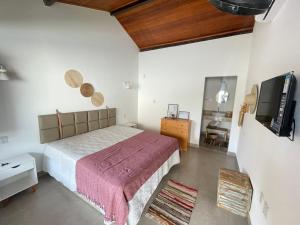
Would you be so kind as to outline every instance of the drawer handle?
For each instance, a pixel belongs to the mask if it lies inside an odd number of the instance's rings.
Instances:
[[[3,167],[9,165],[9,163],[1,163],[1,167]]]
[[[21,164],[17,165],[10,168],[18,168],[20,165]]]

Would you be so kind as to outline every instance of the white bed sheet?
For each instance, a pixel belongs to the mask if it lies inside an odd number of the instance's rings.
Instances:
[[[127,139],[137,134],[142,132],[142,130],[123,126],[113,126],[106,128],[97,130],[80,135],[68,138],[47,144],[45,146],[43,165],[43,170],[48,173],[58,181],[60,182],[71,191],[76,192],[76,188],[75,169],[77,160],[85,156],[104,149],[119,142]],[[147,202],[157,187],[161,180],[169,171],[171,167],[181,162],[180,161],[179,150],[176,150],[164,164],[151,176],[137,192],[134,197],[129,203],[129,214],[127,224],[129,225],[133,225],[137,224],[140,217]]]

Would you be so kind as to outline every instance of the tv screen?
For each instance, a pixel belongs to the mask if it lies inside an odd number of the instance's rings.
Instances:
[[[284,82],[285,81],[284,77],[277,77],[279,78],[274,78],[270,80],[264,81],[261,85],[261,89],[259,99],[258,106],[256,114],[256,119],[263,124],[268,127],[269,127],[273,118],[277,117],[278,109],[280,103],[282,90],[283,90]]]
[[[295,76],[291,73],[289,73],[284,75],[276,77],[266,81],[262,82],[261,86],[256,115],[256,120],[275,133],[280,136],[283,135],[289,135],[293,118],[294,103],[293,99],[295,90],[296,81]]]

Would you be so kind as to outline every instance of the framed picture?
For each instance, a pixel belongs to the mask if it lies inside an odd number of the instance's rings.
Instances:
[[[189,120],[190,114],[190,112],[184,111],[179,111],[179,113],[178,118],[183,119],[185,119]]]
[[[172,118],[177,118],[178,114],[178,109],[179,105],[177,104],[168,104],[168,106],[167,117]]]

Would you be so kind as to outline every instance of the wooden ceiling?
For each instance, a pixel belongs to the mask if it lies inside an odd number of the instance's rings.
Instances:
[[[76,5],[89,8],[111,12],[115,10],[125,6],[132,3],[137,2],[139,1],[137,0],[58,0],[58,2],[69,4]]]
[[[228,14],[217,9],[206,0],[150,0],[146,1],[136,0],[59,0],[59,2],[77,5],[90,8],[107,11],[114,15],[142,51],[176,45],[217,38],[245,33],[249,33],[253,31],[254,21],[254,16],[239,16]]]

